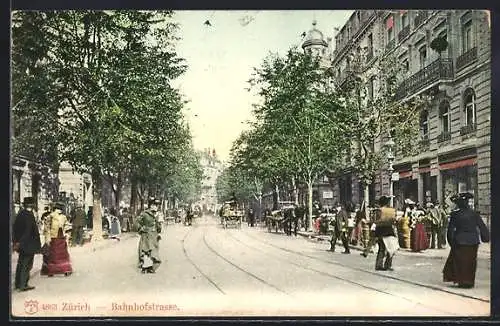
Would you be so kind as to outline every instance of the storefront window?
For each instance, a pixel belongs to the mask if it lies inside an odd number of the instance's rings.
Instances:
[[[449,193],[454,194],[462,192],[471,192],[474,196],[474,206],[473,208],[477,206],[477,165],[472,165],[474,166],[470,166],[454,169],[446,170],[442,171],[443,187],[443,199]]]

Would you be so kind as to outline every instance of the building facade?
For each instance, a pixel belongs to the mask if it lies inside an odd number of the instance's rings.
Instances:
[[[491,214],[490,201],[490,173],[491,83],[491,32],[488,12],[480,10],[356,10],[334,39],[336,47],[332,61],[335,76],[340,82],[347,77],[351,57],[361,49],[367,49],[366,62],[369,67],[380,56],[395,55],[404,67],[406,77],[396,90],[396,99],[403,101],[423,92],[431,97],[431,104],[421,109],[419,125],[420,129],[420,154],[410,157],[403,157],[395,153],[394,169],[397,174],[393,175],[395,204],[400,206],[406,197],[422,203],[429,202],[443,202],[450,193],[469,191],[475,195],[473,204],[489,224]],[[346,201],[360,202],[364,196],[359,190],[359,181],[353,173],[347,172],[336,176],[334,195],[340,200],[342,195]],[[375,178],[369,197],[376,197],[389,194],[390,176],[385,166]],[[435,51],[430,44],[438,37],[447,40],[447,48],[441,52]],[[376,92],[378,87],[373,81],[367,80],[368,94]],[[384,139],[379,139],[374,145],[375,150],[381,150]],[[351,184],[350,189],[346,191],[346,183]]]
[[[215,149],[206,149],[200,153],[201,158],[200,162],[203,170],[203,177],[201,187],[201,192],[200,197],[197,203],[202,209],[205,213],[206,212],[210,211],[215,212],[218,204],[217,197],[216,185],[218,176],[220,175],[223,169],[223,163],[218,157],[216,153]]]

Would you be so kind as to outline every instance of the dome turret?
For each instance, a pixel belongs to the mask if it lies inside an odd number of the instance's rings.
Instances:
[[[324,40],[323,33],[316,28],[317,21],[313,21],[312,26],[313,24],[313,28],[307,33],[304,43],[303,42],[302,47],[305,51],[307,48],[314,47],[324,47],[326,48],[328,46],[326,41]]]

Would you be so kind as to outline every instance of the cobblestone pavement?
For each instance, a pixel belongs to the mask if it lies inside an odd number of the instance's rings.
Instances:
[[[196,219],[192,228],[177,224],[167,226],[162,235],[160,252],[163,262],[156,274],[141,274],[137,267],[137,235],[131,235],[119,242],[93,249],[72,248],[71,255],[74,271],[73,275],[49,278],[36,275],[31,282],[37,288],[33,291],[12,293],[12,312],[19,316],[259,316],[458,316],[489,316],[489,261],[480,259],[477,275],[477,285],[475,289],[465,290],[450,287],[441,282],[442,259],[399,255],[395,260],[395,272],[374,271],[374,255],[364,258],[354,251],[350,255],[328,252],[328,242],[310,241],[303,237],[289,237],[282,234],[269,233],[261,227],[250,228],[243,224],[242,229],[222,229],[217,218],[204,217]]]

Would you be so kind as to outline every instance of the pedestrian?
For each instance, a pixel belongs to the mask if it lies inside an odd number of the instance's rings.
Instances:
[[[423,220],[425,213],[421,210],[417,209],[417,205],[411,199],[407,199],[406,203],[408,204],[410,211],[409,215],[410,219],[409,221],[411,230],[410,233],[410,247],[413,252],[419,252],[426,249],[428,247],[428,243],[424,225]]]
[[[86,215],[82,205],[78,204],[75,209],[74,213],[74,217],[72,223],[72,244],[75,245],[82,245],[84,229],[84,225],[86,224]]]
[[[127,207],[124,207],[122,213],[122,220],[123,222],[122,227],[122,231],[129,232],[131,231],[131,224],[132,226],[131,216],[130,212],[129,212]]]
[[[426,214],[428,222],[430,225],[430,233],[428,237],[428,238],[430,242],[429,248],[431,249],[435,249],[438,241],[439,228],[439,224],[441,223],[439,210],[436,208],[432,202],[428,202],[426,205],[427,210]]]
[[[64,274],[67,276],[72,273],[72,267],[68,250],[68,243],[64,232],[69,228],[70,224],[67,218],[63,213],[65,205],[61,202],[57,202],[54,206],[54,211],[50,214],[46,225],[47,225],[45,232],[45,243],[48,248],[44,263],[42,266],[41,275],[45,275],[52,276],[56,274]]]
[[[248,213],[248,224],[250,227],[254,227],[255,223],[255,214],[253,208],[249,208]]]
[[[350,254],[349,242],[347,232],[348,223],[348,219],[349,215],[345,208],[343,204],[338,204],[336,209],[337,209],[334,225],[334,229],[330,243],[331,244],[330,251],[335,252],[335,248],[336,244],[338,238],[340,238],[344,247],[343,254]]]
[[[91,230],[93,229],[93,214],[92,207],[89,207],[87,213],[87,228]]]
[[[446,245],[446,236],[448,224],[448,217],[449,215],[443,207],[437,201],[436,206],[438,213],[439,218],[438,231],[438,249],[444,249]]]
[[[352,244],[357,246],[361,244],[362,244],[362,223],[363,217],[365,212],[358,206],[360,205],[356,205],[355,214],[355,226],[353,231],[352,240]],[[364,210],[364,201],[362,205],[362,206]]]
[[[473,198],[473,195],[469,193],[461,193],[451,198],[456,204],[457,209],[450,214],[450,219],[447,234],[447,239],[451,249],[443,270],[443,282],[452,282],[456,284],[461,288],[474,288],[477,265],[477,253],[480,240],[485,243],[490,241],[489,231],[478,212],[471,209],[468,203],[469,199]],[[477,230],[479,228],[479,235]]]
[[[148,208],[137,217],[137,229],[140,236],[140,239],[138,247],[138,254],[139,268],[141,268],[142,273],[155,273],[161,263],[159,255],[159,244],[161,229],[162,226],[156,218],[156,212],[158,211],[158,207],[154,198],[150,198],[148,202]]]
[[[110,218],[110,230],[109,232],[110,238],[120,241],[121,228],[121,224],[118,217],[113,215],[111,215]]]
[[[390,198],[386,196],[381,196],[379,199],[379,204],[380,208],[376,211],[377,216],[375,219],[375,236],[377,237],[378,251],[376,259],[375,270],[388,270],[393,271],[392,264],[394,255],[399,247],[395,229],[396,215],[396,210],[389,206],[390,202]]]
[[[41,253],[41,243],[39,229],[33,212],[35,204],[33,197],[25,197],[23,201],[23,207],[16,216],[13,227],[13,233],[12,237],[13,243],[13,250],[18,253],[18,258],[15,277],[15,289],[19,291],[28,291],[36,288],[33,286],[29,285],[30,273],[33,267],[34,255]]]

